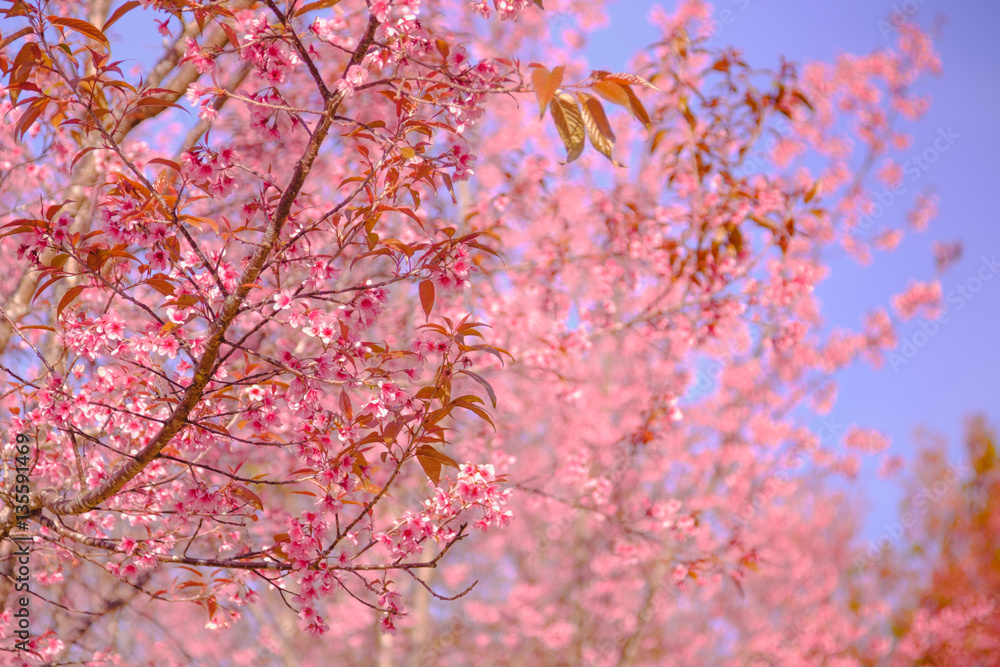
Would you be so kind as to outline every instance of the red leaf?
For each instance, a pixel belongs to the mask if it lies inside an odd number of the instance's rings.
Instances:
[[[421,304],[427,319],[429,318],[432,311],[435,299],[435,290],[433,282],[430,280],[424,280],[419,285],[419,292]]]
[[[84,285],[79,285],[68,289],[60,301],[57,308],[57,318],[61,315],[62,311],[74,301],[88,286]]]
[[[141,4],[138,0],[131,0],[118,8],[108,19],[105,23],[102,29],[102,32],[106,32],[112,25],[128,12]]]

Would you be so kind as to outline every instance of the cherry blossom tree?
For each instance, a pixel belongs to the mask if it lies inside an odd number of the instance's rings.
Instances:
[[[874,186],[900,180],[899,156],[912,141],[899,126],[920,117],[929,103],[910,87],[940,65],[925,33],[903,25],[894,50],[759,70],[736,51],[713,46],[707,5],[687,1],[673,14],[653,12],[662,39],[637,53],[630,73],[592,69],[582,56],[587,33],[605,22],[603,3],[587,1],[320,0],[310,3],[12,0],[0,35],[3,253],[11,268],[0,278],[4,448],[2,534],[32,536],[34,638],[13,664],[328,664],[486,664],[875,664],[893,651],[882,589],[853,573],[858,516],[825,480],[857,473],[861,456],[883,452],[887,439],[862,425],[816,426],[836,402],[835,372],[861,359],[879,367],[896,342],[890,309],[876,309],[857,329],[826,332],[814,291],[835,252],[865,264],[934,217],[934,197],[918,197],[904,227],[870,228]],[[918,283],[888,303],[900,319],[933,315],[941,287]],[[123,55],[140,29],[164,38],[162,54],[136,66]],[[18,434],[30,440],[30,494],[14,489]],[[15,597],[9,568],[1,592]]]

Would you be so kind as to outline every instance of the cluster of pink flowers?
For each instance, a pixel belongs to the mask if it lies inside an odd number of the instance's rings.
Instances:
[[[331,314],[319,309],[314,309],[302,318],[293,316],[292,321],[293,327],[302,324],[303,333],[312,337],[318,338],[326,345],[339,340],[341,333],[338,319]]]
[[[865,429],[854,427],[848,431],[845,437],[844,442],[847,447],[871,454],[882,452],[890,446],[890,441],[877,431],[870,429]]]
[[[53,664],[63,651],[65,646],[63,642],[54,631],[32,637],[26,642],[31,653],[10,650],[11,655],[9,664],[15,667],[26,667],[30,665]],[[0,632],[5,637],[14,638],[16,630],[20,627],[18,623],[19,619],[15,618],[15,609],[13,605],[9,605],[0,615]],[[94,660],[99,660],[104,653],[100,651]]]
[[[412,401],[405,391],[396,383],[392,381],[379,381],[379,391],[371,396],[369,402],[365,405],[364,412],[372,414],[379,419],[383,419],[391,413],[398,412],[401,408],[408,407],[412,408]]]
[[[137,542],[126,537],[121,540],[120,545],[126,551],[125,558],[119,563],[109,562],[106,567],[108,571],[119,578],[128,579],[133,579],[140,573],[157,568],[157,560],[153,554],[141,550],[137,553]]]
[[[484,90],[493,88],[501,83],[501,70],[495,59],[484,59],[471,68],[466,66],[467,58],[464,51],[458,49],[456,53],[449,54],[449,64],[454,63],[453,67],[459,71],[452,73],[453,80],[460,85]],[[454,121],[457,133],[462,134],[466,127],[473,125],[483,114],[484,93],[471,93],[455,89],[454,100],[445,107]]]
[[[912,628],[899,644],[893,665],[915,664],[926,656],[929,649],[935,646],[951,647],[948,657],[954,659],[945,664],[977,664],[976,656],[972,655],[978,642],[986,638],[981,634],[989,627],[988,619],[997,612],[997,602],[982,596],[978,598],[964,597],[944,609],[918,608],[913,617]],[[995,645],[995,634],[991,643]]]
[[[191,486],[180,492],[174,506],[175,511],[181,514],[220,514],[228,512],[236,507],[235,500],[218,492],[200,485]]]
[[[212,56],[201,48],[195,39],[186,36],[185,41],[186,47],[184,55],[181,61],[183,63],[191,62],[200,74],[212,71],[214,67],[214,60]]]
[[[30,423],[41,424],[50,424],[54,426],[64,426],[69,424],[72,418],[86,400],[82,395],[70,398],[67,394],[61,378],[53,377],[43,389],[38,390],[36,394],[37,408],[29,413],[26,420]]]
[[[379,23],[375,35],[376,42],[387,46],[370,50],[361,63],[364,68],[371,71],[381,70],[387,66],[399,63],[404,65],[409,63],[408,57],[424,57],[433,51],[433,41],[419,20],[421,0],[374,0],[370,6],[370,11]],[[317,27],[317,35],[326,27]],[[336,44],[335,38],[328,41]]]
[[[887,251],[891,251],[897,248],[903,238],[903,232],[898,229],[886,229],[878,234],[873,241],[873,245],[880,250]]]
[[[255,403],[245,411],[245,418],[249,427],[256,433],[261,433],[275,429],[281,425],[281,419],[278,413],[278,406],[273,396],[269,395],[265,393],[261,400]]]
[[[113,313],[109,313],[96,320],[84,317],[67,317],[63,319],[64,333],[64,343],[69,350],[92,361],[103,352],[114,352],[118,350],[120,341],[124,341],[125,333],[125,321]]]
[[[465,146],[461,144],[454,144],[449,154],[455,169],[452,178],[457,181],[461,181],[468,180],[474,173],[472,166],[477,159],[475,155],[471,154]]]
[[[793,321],[784,326],[772,339],[774,349],[778,351],[786,351],[791,350],[799,346],[804,340],[809,328],[806,324],[800,321]]]
[[[284,111],[278,110],[272,107],[284,105],[284,100],[278,91],[272,87],[255,93],[242,93],[249,100],[246,105],[250,115],[249,126],[262,141],[277,142],[292,128],[298,124],[297,120]]]
[[[268,23],[268,18],[264,13],[250,19],[244,26],[243,44],[241,50],[241,58],[252,62],[259,76],[271,85],[283,84],[290,73],[294,71],[302,62],[297,53],[274,34]]]
[[[902,320],[908,320],[921,313],[925,319],[933,319],[939,316],[942,308],[942,291],[939,281],[928,283],[912,281],[904,294],[897,295],[892,298],[892,304]]]
[[[529,0],[493,0],[493,6],[497,12],[501,20],[514,20],[521,11],[533,3]],[[492,12],[488,3],[486,0],[479,0],[476,2],[472,2],[471,5],[483,18],[489,18]]]
[[[353,96],[355,88],[364,84],[368,80],[369,76],[368,70],[358,66],[351,66],[346,73],[344,78],[339,79],[336,84],[336,87],[339,92],[343,93],[345,97]]]
[[[416,354],[419,361],[424,361],[427,356],[443,354],[448,350],[449,342],[441,339],[418,339],[413,342],[412,349]]]
[[[884,308],[879,308],[865,316],[864,328],[869,347],[879,350],[885,350],[894,348],[898,342],[889,314]]]
[[[374,325],[384,308],[388,300],[388,292],[383,287],[366,289],[360,293],[344,311],[344,321],[349,325],[353,332],[359,332]]]
[[[211,150],[201,146],[196,146],[183,154],[183,174],[196,185],[214,197],[223,198],[232,192],[239,184],[235,175],[235,166],[240,158],[233,147],[223,147],[217,150]]]
[[[59,247],[67,239],[69,227],[73,221],[71,217],[65,214],[61,214],[48,227],[36,226],[31,230],[28,241],[22,240],[17,249],[17,260],[26,260],[39,267],[39,255],[48,248],[54,246]]]
[[[907,220],[912,230],[918,232],[923,232],[927,228],[929,221],[936,217],[938,213],[938,196],[930,194],[918,194],[914,199],[913,207],[907,215]]]
[[[171,235],[165,223],[150,218],[147,211],[144,211],[135,197],[124,195],[120,197],[111,197],[102,204],[101,217],[104,223],[104,229],[109,239],[116,243],[132,244],[147,248],[157,248],[147,255],[151,270],[164,270],[168,263],[168,254],[163,248],[163,242]]]
[[[380,23],[377,35],[381,35],[385,39],[378,41],[396,42],[396,46],[414,54],[427,52],[429,45],[428,35],[417,19],[420,12],[421,0],[374,0],[371,5],[370,11]]]
[[[199,112],[199,118],[212,123],[218,118],[219,114],[218,110],[213,105],[217,97],[213,89],[202,88],[196,84],[192,84],[188,89],[185,96],[192,106],[200,107]]]
[[[392,558],[403,558],[419,550],[423,541],[428,538],[438,541],[446,541],[455,537],[455,531],[446,525],[462,514],[475,508],[481,511],[481,516],[474,524],[477,529],[485,531],[491,526],[503,527],[508,526],[513,517],[512,511],[505,509],[512,490],[500,488],[492,464],[478,465],[466,463],[460,466],[458,475],[447,491],[439,486],[435,488],[433,497],[424,502],[424,508],[419,513],[407,512],[388,531],[377,534],[376,538],[389,552]]]
[[[378,600],[379,606],[387,611],[386,615],[380,619],[380,629],[383,634],[397,634],[393,619],[399,613],[400,607],[401,595],[388,589],[387,584],[383,584],[383,591]]]
[[[322,616],[318,613],[315,607],[316,601],[331,594],[335,588],[341,585],[337,571],[326,569],[304,571],[300,580],[300,590],[295,600],[302,605],[299,612],[299,618],[305,632],[313,636],[319,636],[330,630]]]
[[[465,244],[457,244],[438,266],[439,271],[434,274],[434,281],[441,288],[447,292],[454,292],[469,287],[470,283],[468,279],[470,274],[475,269],[470,259],[469,247]]]
[[[319,39],[326,41],[339,47],[346,48],[349,41],[337,35],[349,27],[347,23],[341,16],[335,16],[329,19],[321,18],[316,18],[310,26],[310,31],[314,33]]]
[[[766,302],[779,307],[788,306],[800,297],[813,292],[815,284],[819,278],[817,267],[811,263],[803,261],[791,261],[782,263],[775,261],[771,261],[768,268],[773,278],[764,290],[764,298]]]
[[[340,271],[331,261],[324,259],[317,259],[313,263],[310,269],[310,277],[305,283],[306,289],[321,289],[325,287],[340,275]]]
[[[414,20],[417,15],[419,15],[421,0],[373,0],[370,6],[370,10],[377,20],[383,23],[387,22],[391,15],[393,9],[397,10],[397,14],[402,17],[409,20]]]

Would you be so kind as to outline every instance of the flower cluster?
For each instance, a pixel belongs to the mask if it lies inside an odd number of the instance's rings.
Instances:
[[[197,146],[183,154],[183,175],[196,185],[214,197],[221,199],[231,193],[239,184],[235,175],[235,166],[239,159],[235,149],[228,147],[212,150],[201,146]]]
[[[904,294],[897,295],[892,298],[892,304],[902,320],[908,320],[919,314],[928,319],[934,319],[939,316],[942,308],[942,290],[939,282],[923,283],[912,280]]]
[[[448,155],[454,165],[454,170],[452,178],[457,181],[462,181],[467,180],[475,173],[472,168],[473,163],[477,160],[475,155],[471,154],[467,148],[461,144],[455,144]]]
[[[846,446],[867,453],[872,454],[881,452],[889,447],[890,441],[877,431],[869,429],[863,429],[855,427],[850,429],[845,437],[844,442]]]
[[[344,78],[339,79],[336,84],[336,89],[346,97],[352,96],[356,87],[362,85],[368,80],[369,74],[368,70],[357,66],[351,66],[346,73]]]
[[[287,78],[302,62],[297,53],[276,35],[270,26],[266,15],[262,14],[250,19],[245,25],[242,39],[241,58],[250,62],[255,66],[257,74],[270,85],[277,85],[285,82]]]
[[[195,66],[200,75],[214,70],[214,60],[211,54],[202,49],[195,39],[186,36],[185,40],[186,48],[181,62],[184,63],[190,62]]]
[[[344,310],[344,320],[353,332],[359,332],[374,325],[384,308],[388,300],[388,292],[382,287],[371,287],[361,292]]]
[[[185,96],[192,106],[199,107],[199,118],[213,124],[219,118],[219,112],[215,104],[218,97],[216,93],[213,89],[202,88],[196,84],[192,84],[188,88]]]
[[[61,214],[48,227],[37,225],[30,230],[27,239],[22,239],[17,248],[17,260],[26,260],[36,266],[40,266],[40,255],[48,248],[54,246],[58,247],[67,239],[69,228],[73,220],[66,214]]]
[[[310,31],[314,33],[319,39],[323,40],[342,48],[346,48],[348,43],[345,39],[338,37],[338,33],[344,31],[348,26],[347,22],[340,16],[335,16],[330,19],[320,18],[316,18],[310,26]]]
[[[269,88],[255,93],[241,93],[247,100],[246,105],[250,115],[249,127],[262,141],[273,142],[279,141],[288,133],[290,129],[298,125],[298,120],[287,112],[276,108],[284,106],[284,101],[280,93],[275,88]]]
[[[364,412],[372,414],[379,419],[383,419],[391,413],[395,413],[405,407],[413,408],[412,399],[393,381],[380,381],[378,385],[379,391],[373,394],[364,408]]]
[[[468,279],[470,274],[474,269],[470,256],[469,246],[463,243],[455,246],[447,255],[436,268],[440,270],[434,274],[434,283],[447,292],[454,292],[469,287],[470,283]]]
[[[439,542],[453,539],[457,533],[446,525],[465,512],[477,509],[482,513],[475,523],[475,528],[486,531],[490,526],[506,527],[513,518],[512,511],[505,509],[512,490],[500,488],[499,481],[491,464],[477,465],[466,463],[461,465],[456,479],[447,491],[436,486],[433,497],[425,501],[423,510],[418,513],[406,512],[390,530],[376,535],[376,539],[388,550],[392,558],[403,558],[418,551],[423,541],[429,538]]]
[[[522,10],[533,3],[529,0],[493,0],[493,6],[497,12],[501,20],[514,20]],[[489,18],[492,12],[486,0],[479,0],[470,4],[483,18]]]

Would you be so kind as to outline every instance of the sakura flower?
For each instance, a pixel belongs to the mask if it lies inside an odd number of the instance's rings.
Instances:
[[[278,311],[288,309],[291,305],[293,297],[289,290],[283,290],[278,292],[274,296],[273,310]]]

